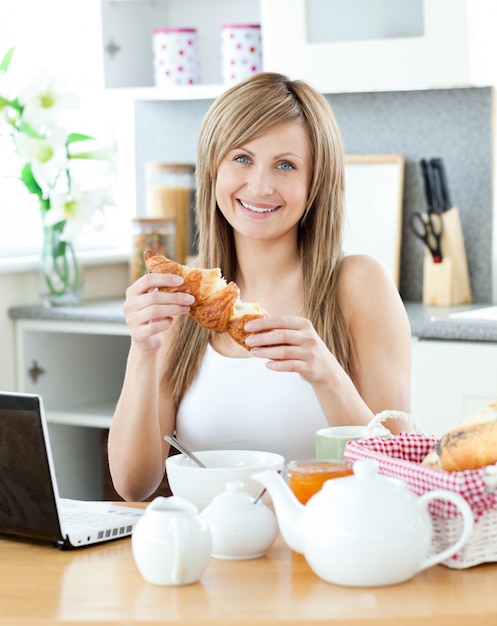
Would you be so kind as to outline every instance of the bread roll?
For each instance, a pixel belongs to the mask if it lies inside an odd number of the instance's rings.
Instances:
[[[480,468],[497,462],[497,421],[489,421],[485,422],[464,424],[453,429],[442,436],[438,445],[438,450],[441,468],[448,471],[460,471]]]
[[[460,424],[442,436],[435,450],[429,453],[422,462],[423,465],[451,471],[458,471],[476,469],[488,465],[497,463],[497,400],[483,409],[463,419]]]
[[[438,469],[442,469],[441,467],[440,458],[436,449],[434,449],[426,455],[422,462],[422,465]]]
[[[461,421],[461,425],[465,424],[486,422],[493,421],[497,421],[497,400],[475,413],[472,414]]]
[[[189,293],[195,297],[195,301],[190,308],[190,314],[198,324],[207,329],[220,333],[228,332],[233,339],[245,348],[249,349],[245,342],[247,334],[242,327],[252,319],[269,316],[257,303],[241,303],[239,289],[235,282],[227,282],[222,276],[220,268],[210,269],[192,268],[178,263],[148,248],[144,253],[145,264],[149,273],[166,273],[175,274],[183,277],[184,283],[178,286],[161,288],[161,291]]]

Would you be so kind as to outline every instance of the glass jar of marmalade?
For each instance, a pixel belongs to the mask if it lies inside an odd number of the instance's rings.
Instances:
[[[308,459],[304,460],[295,460],[288,463],[287,469],[288,485],[301,504],[306,504],[309,499],[322,488],[323,484],[328,480],[353,474],[352,463],[338,459]]]

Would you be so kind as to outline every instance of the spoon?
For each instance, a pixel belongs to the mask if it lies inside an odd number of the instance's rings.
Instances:
[[[206,465],[195,456],[184,444],[180,442],[173,436],[165,435],[164,438],[171,445],[184,454],[197,464],[199,467],[206,468]]]
[[[197,464],[199,467],[206,468],[207,466],[202,462],[182,443],[174,436],[165,435],[164,438],[168,443],[184,454]],[[260,494],[253,501],[254,504],[256,504],[264,494],[266,491],[265,487]]]

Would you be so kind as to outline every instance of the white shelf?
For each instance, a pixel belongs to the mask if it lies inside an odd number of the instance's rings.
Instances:
[[[110,91],[126,96],[134,100],[165,101],[182,101],[205,100],[212,100],[216,98],[231,86],[230,85],[218,84],[197,84],[199,85],[160,87],[113,88]]]
[[[74,426],[82,426],[87,427],[108,429],[110,426],[115,406],[115,402],[109,402],[107,403],[97,404],[85,407],[73,407],[69,410],[51,410],[47,411],[47,422],[55,424],[62,424]]]

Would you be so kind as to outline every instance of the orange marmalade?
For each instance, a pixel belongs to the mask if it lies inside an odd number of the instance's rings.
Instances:
[[[297,498],[302,504],[306,504],[309,499],[322,488],[324,482],[330,479],[346,476],[353,473],[352,464],[344,460],[312,459],[289,462],[287,469],[288,483],[290,488]]]

